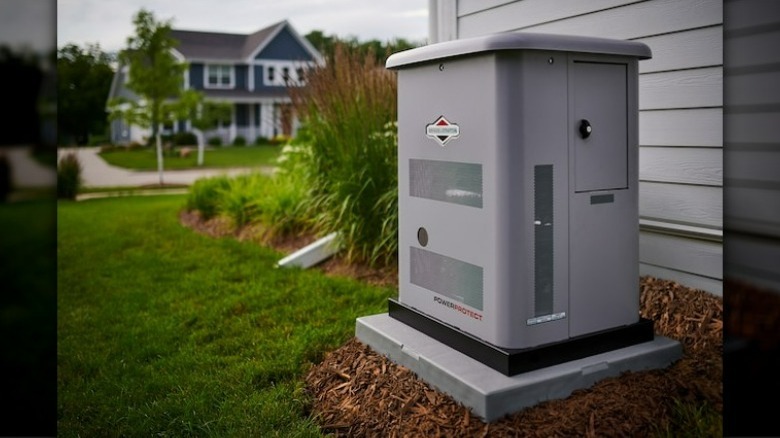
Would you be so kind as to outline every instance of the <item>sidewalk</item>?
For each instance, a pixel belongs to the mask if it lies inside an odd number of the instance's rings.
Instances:
[[[18,146],[14,147],[5,147],[0,150],[0,155],[6,156],[11,166],[11,175],[13,187],[22,188],[43,188],[56,186],[56,173],[55,169],[45,166],[37,161],[32,156],[32,147],[26,146]]]
[[[92,188],[97,187],[140,187],[150,185],[159,185],[160,179],[157,171],[135,171],[108,165],[98,154],[100,148],[80,148],[58,148],[58,162],[66,153],[75,153],[82,166],[83,186]],[[232,176],[244,173],[255,172],[258,168],[233,168],[229,169],[201,169],[179,170],[163,170],[163,184],[179,184],[190,185],[197,179],[211,176],[222,175]],[[272,173],[272,168],[261,168],[262,172],[268,174]]]

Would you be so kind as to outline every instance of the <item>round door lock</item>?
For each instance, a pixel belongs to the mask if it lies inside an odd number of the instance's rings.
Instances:
[[[592,127],[589,121],[585,119],[584,119],[580,121],[579,130],[579,132],[582,138],[585,139],[589,137],[591,135],[592,131]]]

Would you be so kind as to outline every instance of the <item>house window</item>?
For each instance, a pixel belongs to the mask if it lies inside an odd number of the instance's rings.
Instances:
[[[282,70],[282,74],[283,80],[285,83],[289,82],[290,78],[289,72],[290,74],[290,72],[288,67],[283,67]]]
[[[232,88],[234,85],[234,71],[232,65],[208,65],[206,71],[206,87],[211,88]]]
[[[305,81],[305,70],[302,68],[297,68],[296,71],[297,78],[299,83],[304,83]]]
[[[269,66],[268,68],[267,66],[267,83],[272,84],[274,83],[275,79],[275,69],[273,66]]]

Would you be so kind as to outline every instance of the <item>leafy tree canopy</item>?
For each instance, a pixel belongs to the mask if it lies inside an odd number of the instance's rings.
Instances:
[[[113,57],[101,50],[99,44],[88,44],[84,47],[69,44],[57,50],[57,61],[58,125],[59,137],[67,143],[86,144],[90,135],[105,135],[107,131],[106,102],[114,72],[112,67]]]
[[[383,65],[387,57],[395,52],[421,46],[423,42],[414,42],[399,38],[384,42],[374,39],[366,41],[360,41],[354,36],[343,38],[333,35],[326,35],[322,30],[314,30],[305,35],[305,38],[325,57],[326,61],[331,61],[335,53],[335,46],[340,45],[347,48],[350,52],[359,54],[361,56],[374,56],[377,64]]]

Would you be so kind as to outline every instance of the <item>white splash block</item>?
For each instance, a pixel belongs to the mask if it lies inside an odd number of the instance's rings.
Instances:
[[[474,414],[489,422],[547,400],[565,398],[578,389],[586,388],[605,378],[619,375],[627,371],[638,371],[665,368],[682,357],[682,347],[679,342],[665,337],[657,336],[651,341],[513,376],[507,376],[383,313],[359,318],[356,322],[356,337],[378,353],[387,357],[392,361],[408,368],[424,381],[472,410]]]
[[[293,267],[308,268],[318,264],[335,254],[339,249],[336,243],[337,233],[334,232],[296,251],[280,260],[277,264],[277,267]]]

